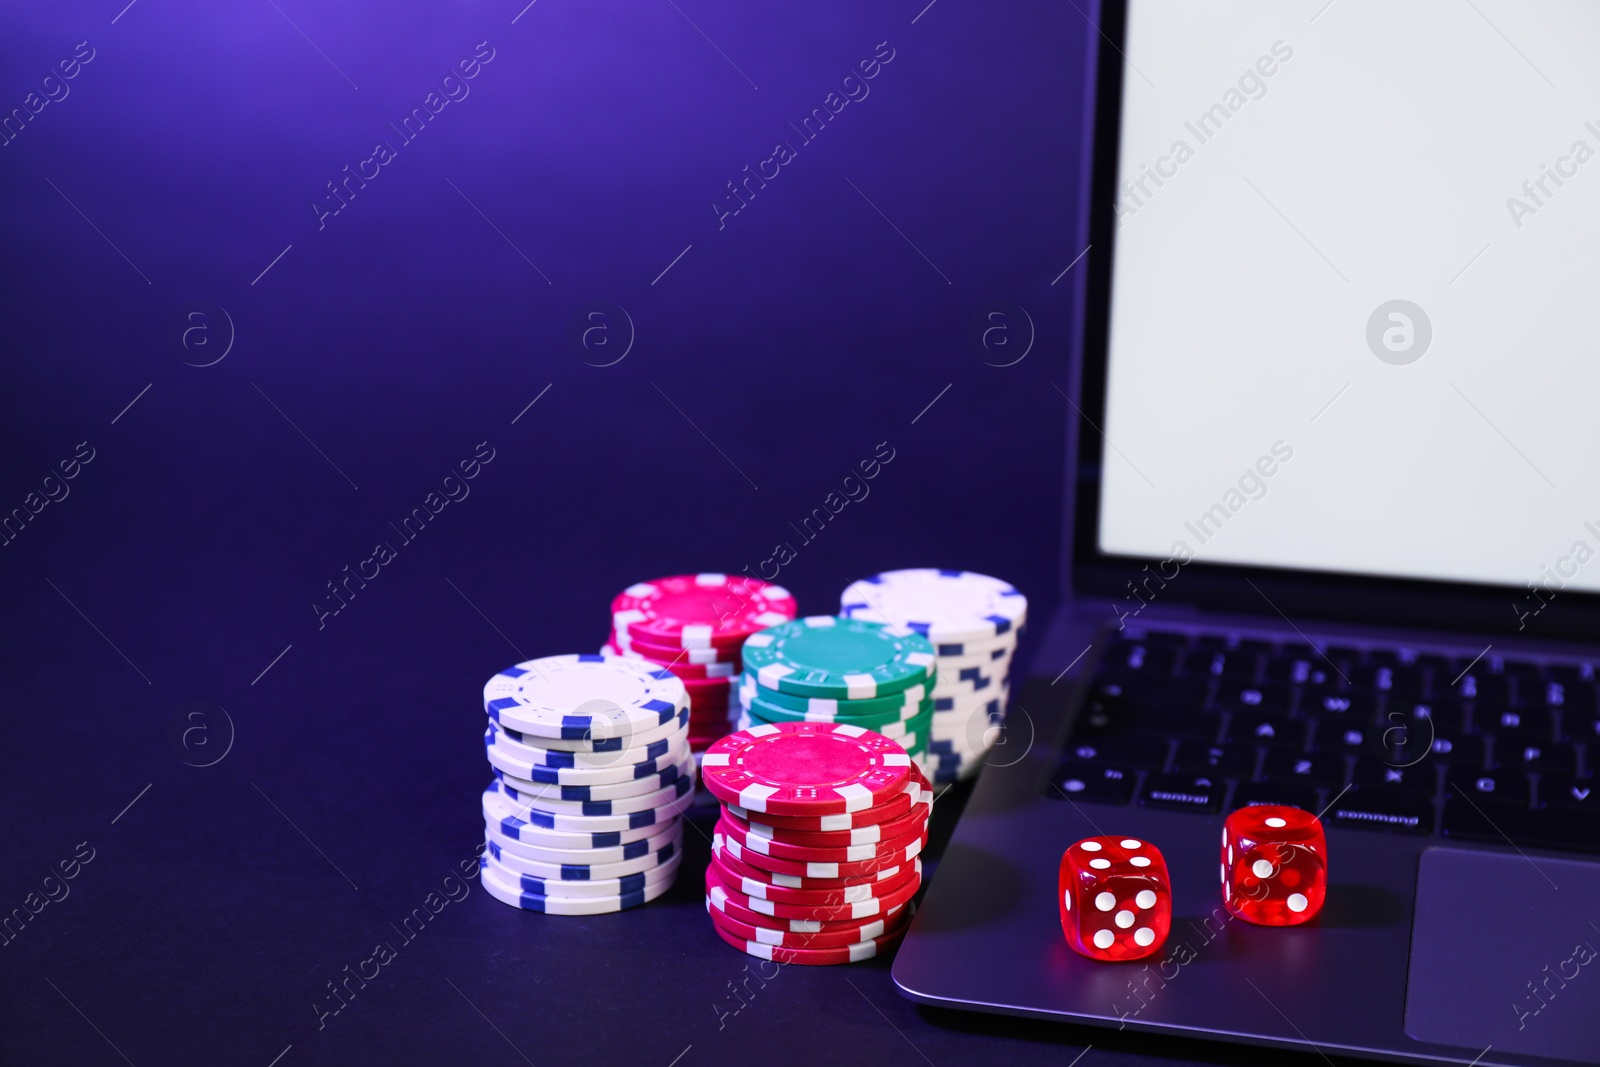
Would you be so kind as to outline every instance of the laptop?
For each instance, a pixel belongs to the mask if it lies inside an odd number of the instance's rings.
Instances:
[[[1064,606],[1035,639],[1037,653],[892,969],[899,989],[924,1004],[1203,1039],[1421,1064],[1600,1064],[1600,501],[1600,299],[1595,298],[1600,196],[1600,4],[1495,0],[1111,1],[1091,6],[1083,239],[1065,251],[1079,311],[1070,392]],[[1161,952],[1134,963],[1097,963],[1070,950],[1060,928],[1056,870],[1068,844],[1098,834],[1130,835],[1162,849],[1174,884],[1173,929]],[[1317,812],[1327,832],[1330,883],[1322,913],[1301,927],[1268,928],[1229,918],[1217,876],[1220,829],[1229,810],[1267,801]]]

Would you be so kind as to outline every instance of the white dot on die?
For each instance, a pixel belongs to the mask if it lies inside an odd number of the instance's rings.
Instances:
[[[1133,856],[1129,862],[1133,865],[1139,867],[1145,867],[1150,865],[1152,861],[1148,857],[1142,856]]]
[[[1095,933],[1093,938],[1093,942],[1095,946],[1101,949],[1106,949],[1111,947],[1115,939],[1113,933],[1109,930],[1103,929]]]
[[[1070,891],[1063,894],[1063,903],[1065,910],[1070,911],[1072,906],[1072,896]]]
[[[1102,847],[1100,843],[1093,841],[1085,841],[1079,845],[1084,851],[1093,852],[1101,851]]]
[[[1090,867],[1097,869],[1104,869],[1111,867],[1111,862],[1103,858],[1096,858],[1089,861]]]
[[[1223,885],[1225,900],[1231,900],[1231,886],[1224,878]]]
[[[1112,910],[1116,905],[1116,897],[1110,892],[1106,891],[1098,894],[1095,899],[1095,905],[1097,909],[1103,912]]]
[[[1135,905],[1141,909],[1148,909],[1154,906],[1157,901],[1157,895],[1152,891],[1147,889],[1139,892],[1135,898]]]
[[[1270,817],[1265,820],[1265,824],[1269,827],[1280,828],[1287,826],[1286,820],[1279,817]]]
[[[1125,929],[1133,925],[1135,920],[1132,912],[1126,911],[1119,911],[1114,918],[1115,924],[1120,928]]]
[[[1308,906],[1309,902],[1306,896],[1298,893],[1294,893],[1289,896],[1286,903],[1290,910],[1297,913],[1305,910]]]
[[[1123,839],[1120,843],[1123,848],[1128,849],[1136,849],[1141,847],[1141,842],[1133,839]]]
[[[1148,946],[1154,942],[1155,938],[1155,934],[1152,928],[1148,927],[1142,927],[1133,934],[1136,943],[1141,946]]]
[[[1222,832],[1222,842],[1224,846],[1228,846],[1228,834],[1226,828]]]
[[[1273,874],[1274,870],[1273,864],[1265,860],[1259,859],[1252,864],[1251,871],[1257,878],[1268,878]]]
[[[1227,862],[1231,864],[1234,859],[1234,853],[1232,845],[1230,843],[1227,848]]]

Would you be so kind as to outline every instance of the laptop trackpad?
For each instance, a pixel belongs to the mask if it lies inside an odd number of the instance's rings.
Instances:
[[[1490,1045],[1496,1050],[1600,1064],[1600,863],[1434,847],[1421,855],[1405,1018],[1406,1033],[1419,1040],[1460,1047],[1476,1054]]]

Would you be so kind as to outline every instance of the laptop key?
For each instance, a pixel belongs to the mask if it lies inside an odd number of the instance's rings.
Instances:
[[[1414,699],[1422,696],[1424,689],[1424,677],[1420,668],[1397,665],[1367,665],[1350,670],[1351,685],[1355,689]]]
[[[1352,780],[1357,787],[1389,789],[1420,794],[1431,798],[1436,793],[1437,775],[1434,763],[1428,760],[1409,766],[1399,766],[1376,759],[1368,757],[1357,760]]]
[[[1228,652],[1203,649],[1196,649],[1184,655],[1180,661],[1180,671],[1184,676],[1200,678],[1207,677],[1250,680],[1256,676],[1260,657],[1253,652],[1243,651]]]
[[[1048,795],[1054,799],[1079,800],[1107,804],[1127,804],[1131,798],[1136,781],[1136,772],[1131,769],[1068,762],[1060,765],[1055,774]]]
[[[1101,739],[1089,739],[1069,744],[1064,755],[1080,762],[1159,770],[1165,762],[1169,744],[1163,737],[1136,736],[1112,736]]]
[[[1345,775],[1345,761],[1343,756],[1335,753],[1300,754],[1282,750],[1274,750],[1267,753],[1260,775],[1265,779],[1336,788],[1343,784]]]
[[[1300,752],[1305,748],[1306,724],[1300,721],[1285,721],[1276,716],[1256,713],[1237,713],[1231,718],[1224,741],[1236,744],[1258,744],[1278,748],[1287,748]]]
[[[1313,748],[1318,751],[1357,754],[1368,752],[1372,746],[1377,745],[1382,732],[1380,728],[1342,722],[1337,720],[1310,720],[1314,733]]]
[[[1315,813],[1319,810],[1316,790],[1312,786],[1282,782],[1244,782],[1237,787],[1231,805],[1232,809],[1261,804],[1279,804],[1295,807]]]
[[[1488,802],[1511,806],[1527,806],[1530,802],[1530,784],[1526,775],[1519,771],[1476,769],[1468,767],[1452,767],[1446,773],[1446,793],[1465,796],[1476,802]]]
[[[1328,663],[1310,656],[1291,659],[1276,659],[1268,662],[1263,672],[1263,680],[1267,682],[1293,685],[1319,691],[1337,687],[1341,680]]]
[[[1289,715],[1292,692],[1286,685],[1267,683],[1259,684],[1233,682],[1229,681],[1220,684],[1213,699],[1213,708],[1220,711],[1253,712],[1283,716]]]
[[[1171,675],[1177,659],[1176,652],[1169,647],[1124,641],[1119,641],[1108,650],[1102,664],[1103,670],[1137,672],[1160,677],[1166,677]]]
[[[1143,806],[1214,814],[1220,808],[1226,786],[1221,779],[1203,775],[1161,774],[1149,776],[1145,784],[1140,801]]]
[[[1326,692],[1306,695],[1301,704],[1301,714],[1318,715],[1348,719],[1366,723],[1374,718],[1376,703],[1370,696],[1347,693]]]
[[[1499,767],[1511,770],[1548,772],[1560,775],[1571,775],[1577,772],[1576,749],[1569,743],[1517,743],[1510,739],[1497,739],[1495,746],[1495,762]]]
[[[1543,707],[1486,709],[1479,705],[1477,723],[1479,731],[1501,737],[1508,737],[1533,741],[1554,739],[1553,719],[1549,711]]]
[[[1600,814],[1600,784],[1592,779],[1580,779],[1559,775],[1546,775],[1541,778],[1539,787],[1541,806],[1548,808],[1566,808]]]
[[[1255,769],[1256,755],[1254,748],[1242,745],[1210,745],[1191,740],[1180,741],[1174,761],[1175,770],[1194,773],[1241,778],[1251,777]]]
[[[1442,830],[1446,837],[1504,844],[1508,841],[1516,846],[1589,851],[1600,850],[1600,813],[1582,809],[1555,808],[1536,810],[1474,797],[1471,802],[1459,797],[1450,797],[1445,804],[1442,820]]]
[[[1321,817],[1325,825],[1370,830],[1416,834],[1428,834],[1432,830],[1434,814],[1432,800],[1415,793],[1375,789],[1353,788],[1338,798]]]
[[[1221,717],[1209,713],[1184,709],[1147,709],[1139,713],[1137,720],[1139,728],[1148,733],[1179,739],[1191,739],[1210,743],[1216,740],[1221,727]]]
[[[1478,700],[1496,706],[1508,706],[1511,701],[1509,680],[1503,676],[1481,673],[1481,664],[1462,676],[1441,693],[1466,700]]]

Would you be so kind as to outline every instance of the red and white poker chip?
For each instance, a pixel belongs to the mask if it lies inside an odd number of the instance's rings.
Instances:
[[[917,804],[932,797],[932,789],[920,769],[913,764],[911,779],[902,786],[900,792],[875,807],[836,815],[808,816],[789,816],[767,812],[749,810],[736,804],[725,804],[725,810],[748,822],[757,822],[774,829],[798,830],[808,832],[838,832],[876,825],[905,816]]]
[[[705,786],[718,798],[741,809],[774,815],[816,817],[865,811],[889,802],[912,778],[911,758],[897,742],[862,727],[836,723],[787,722],[761,725],[730,735],[708,750],[702,764]]]
[[[860,921],[886,914],[910,901],[920,887],[920,880],[915,880],[904,885],[892,894],[843,904],[796,904],[752,897],[742,893],[729,884],[716,866],[707,868],[705,881],[707,893],[720,908],[755,917],[765,916],[768,922],[825,922]]]
[[[842,889],[858,885],[884,883],[903,877],[908,869],[921,873],[921,862],[920,858],[907,865],[885,867],[868,875],[839,878],[814,878],[778,873],[755,867],[722,848],[719,838],[714,840],[712,854],[726,870],[743,878],[749,878],[776,886],[810,891]]]
[[[886,856],[858,862],[810,862],[787,860],[748,850],[719,833],[713,833],[713,845],[749,866],[774,873],[814,879],[856,878],[874,875],[884,870],[909,864],[920,855],[925,842],[920,836],[913,838],[896,852]]]
[[[726,854],[719,851],[714,856],[712,865],[718,868],[719,877],[723,884],[753,899],[767,900],[793,904],[820,905],[839,905],[894,896],[907,885],[920,879],[920,867],[914,864],[901,869],[895,876],[887,880],[827,889],[799,888],[777,885],[756,877],[740,874]]]
[[[717,908],[708,896],[706,906],[714,925],[723,933],[742,940],[774,947],[805,949],[839,948],[902,933],[908,925],[913,912],[909,906],[901,906],[888,916],[861,923],[853,922],[818,924],[822,929],[809,933],[798,933],[766,925],[749,923]]]
[[[759,816],[747,819],[734,813],[732,809],[724,806],[721,818],[746,834],[809,848],[845,848],[893,840],[926,830],[932,806],[932,793],[925,793],[901,815],[878,824],[833,831],[807,831],[775,826],[759,821]]]
[[[915,826],[902,835],[881,841],[841,847],[819,847],[795,845],[776,838],[750,833],[725,816],[717,822],[716,831],[727,841],[747,852],[755,852],[768,857],[802,863],[851,863],[881,861],[898,862],[907,848],[914,842],[925,844],[925,826]]]
[[[903,937],[906,926],[902,925],[878,938],[859,943],[835,947],[792,948],[776,946],[764,941],[752,941],[744,939],[732,929],[732,925],[719,922],[719,914],[713,909],[713,928],[719,937],[732,946],[748,954],[784,964],[821,965],[841,965],[872,958],[895,948]]]
[[[682,648],[737,648],[750,634],[796,617],[795,599],[784,588],[751,578],[707,573],[673,576],[631,586],[616,597],[611,605],[614,632],[645,643]]]

